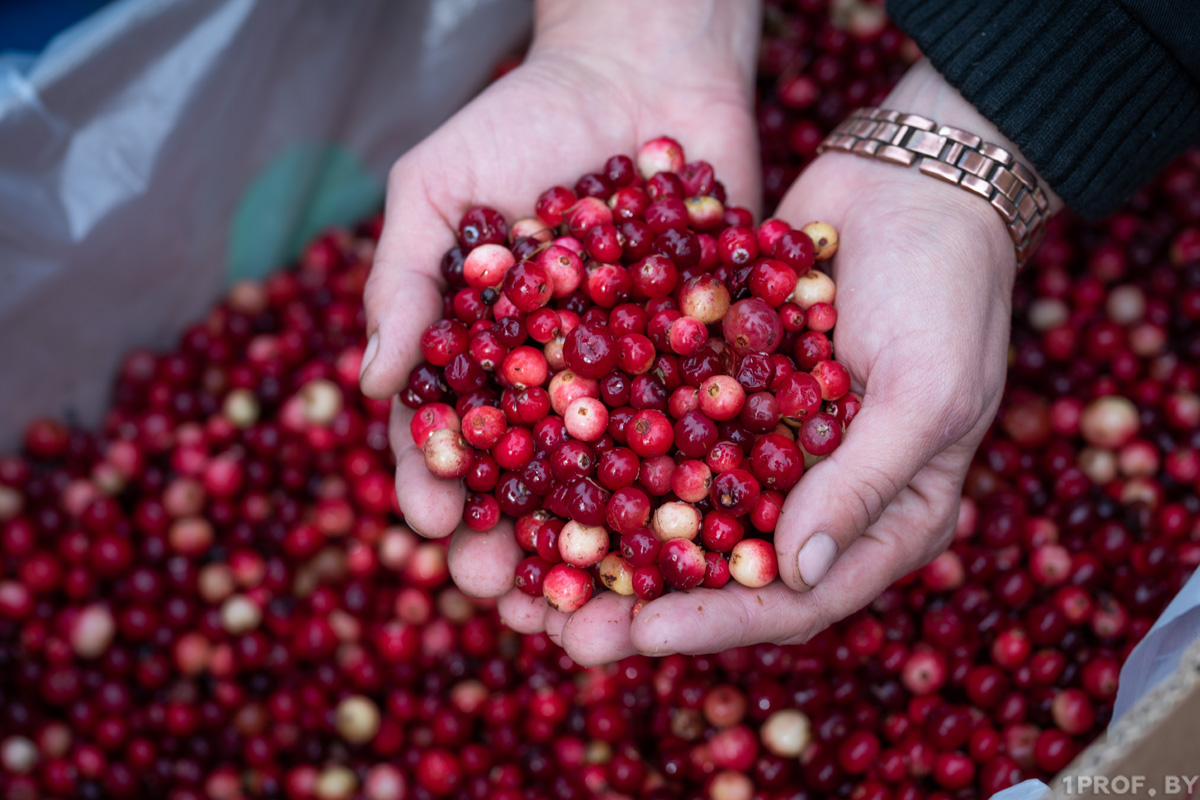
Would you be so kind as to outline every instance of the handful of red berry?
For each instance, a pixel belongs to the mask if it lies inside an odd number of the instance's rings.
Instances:
[[[687,162],[677,141],[661,137],[644,144],[635,160],[618,154],[570,188],[555,186],[538,197],[535,215],[508,224],[499,212],[478,206],[467,211],[459,225],[459,245],[448,251],[441,266],[448,288],[444,318],[424,331],[420,344],[426,362],[413,371],[402,401],[417,410],[410,429],[433,475],[467,482],[466,525],[479,531],[493,528],[503,512],[516,518],[516,540],[530,555],[517,567],[516,586],[567,613],[582,606],[592,595],[595,576],[608,589],[639,598],[633,613],[668,589],[719,588],[732,579],[751,588],[767,585],[778,575],[772,536],[786,495],[808,467],[834,450],[861,405],[844,366],[832,359],[835,283],[815,265],[837,252],[837,233],[820,221],[798,230],[775,218],[754,227],[749,211],[726,203],[725,192],[708,162]]]

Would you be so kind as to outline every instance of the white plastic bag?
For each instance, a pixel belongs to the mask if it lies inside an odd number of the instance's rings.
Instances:
[[[480,90],[496,62],[527,36],[533,5],[526,0],[312,0],[300,3],[273,0],[121,0],[60,37],[26,70],[15,61],[0,62],[0,434],[0,450],[11,451],[24,424],[38,414],[63,415],[94,425],[108,402],[109,383],[122,354],[135,346],[164,346],[188,323],[201,318],[228,280],[262,273],[295,255],[299,244],[326,225],[355,221],[379,206],[390,163]]]

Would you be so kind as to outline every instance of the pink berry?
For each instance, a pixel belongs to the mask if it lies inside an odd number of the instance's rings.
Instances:
[[[575,567],[585,568],[598,564],[608,551],[609,545],[609,536],[604,527],[583,525],[572,520],[566,523],[558,537],[559,552],[564,562]]]
[[[463,264],[463,275],[469,286],[478,289],[484,289],[501,285],[507,272],[515,263],[515,259],[511,251],[499,244],[485,244],[470,251]]]
[[[546,382],[549,371],[549,365],[545,356],[541,351],[529,346],[522,346],[514,349],[505,356],[500,368],[499,374],[507,384],[520,389],[540,386]]]
[[[603,200],[593,197],[583,197],[564,212],[563,218],[574,237],[581,239],[593,226],[611,224],[613,220],[611,211]]]
[[[745,392],[735,378],[727,375],[716,375],[705,380],[699,388],[698,399],[699,409],[705,416],[717,421],[724,421],[733,419],[739,415],[745,402]]]
[[[708,497],[712,479],[711,469],[702,461],[693,459],[685,461],[679,464],[672,476],[671,488],[675,495],[686,503],[699,503]]]
[[[461,423],[458,415],[451,406],[441,403],[431,403],[423,406],[415,413],[410,425],[410,431],[414,442],[419,448],[423,448],[430,435],[438,430],[447,429],[454,431],[461,431]]]
[[[450,429],[441,429],[432,433],[426,440],[423,450],[426,465],[430,472],[439,478],[456,479],[464,477],[469,471],[473,462],[473,453],[466,439],[457,431]]]
[[[707,342],[708,336],[707,327],[697,319],[684,316],[674,321],[669,328],[669,339],[672,352],[681,355],[689,355],[696,352]]]
[[[680,171],[685,165],[684,151],[681,145],[676,141],[668,137],[660,137],[648,141],[642,145],[638,152],[636,159],[637,170],[643,179],[649,179],[657,173],[667,172],[674,173]]]
[[[1096,718],[1094,702],[1086,693],[1078,689],[1063,689],[1055,696],[1051,706],[1051,714],[1055,724],[1064,732],[1071,735],[1081,735],[1089,731],[1095,723]]]
[[[732,547],[729,559],[729,571],[732,578],[740,584],[752,588],[758,588],[768,585],[778,574],[778,563],[774,547],[771,543],[761,539],[743,539]]]
[[[909,656],[902,666],[901,681],[908,690],[918,696],[927,695],[937,691],[946,681],[946,665],[944,657],[939,653],[929,650],[918,650]]]
[[[563,563],[559,563],[552,567],[545,577],[543,583],[543,592],[548,604],[553,608],[564,613],[571,613],[582,607],[590,598],[594,589],[593,581],[589,574],[582,569]]]
[[[679,291],[679,310],[683,315],[695,318],[706,325],[721,321],[730,310],[730,294],[724,284],[709,275],[702,275],[687,280]]]
[[[567,297],[576,291],[583,282],[584,270],[579,254],[568,248],[558,244],[552,244],[534,257],[534,261],[546,274],[551,286],[553,297],[558,298]]]
[[[548,385],[548,393],[552,410],[560,416],[564,415],[571,403],[580,398],[598,398],[600,394],[599,384],[596,380],[580,376],[570,369],[565,369],[556,373]]]
[[[1118,448],[1130,441],[1138,432],[1139,420],[1136,408],[1130,400],[1121,396],[1111,395],[1095,399],[1086,406],[1080,421],[1080,430],[1084,438],[1091,444],[1099,447]]]
[[[591,442],[600,439],[607,431],[609,419],[609,414],[604,404],[599,399],[588,397],[579,397],[571,402],[565,410],[564,421],[569,434],[580,441]]]
[[[661,541],[666,542],[677,539],[695,540],[699,534],[701,522],[701,514],[696,508],[683,502],[669,502],[661,505],[654,512],[652,526],[655,533]]]
[[[836,289],[833,281],[824,273],[819,270],[813,270],[799,276],[797,280],[791,298],[791,302],[806,310],[820,302],[831,306],[836,298]]]

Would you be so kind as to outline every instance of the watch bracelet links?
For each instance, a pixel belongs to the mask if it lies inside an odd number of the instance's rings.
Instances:
[[[1034,173],[1005,149],[982,140],[979,136],[948,126],[942,126],[924,117],[878,108],[864,108],[856,111],[832,131],[818,148],[818,152],[840,151],[906,166],[916,165],[921,172],[967,190],[989,202],[1001,216],[1014,243],[1019,270],[1041,241],[1049,215],[1049,202]]]

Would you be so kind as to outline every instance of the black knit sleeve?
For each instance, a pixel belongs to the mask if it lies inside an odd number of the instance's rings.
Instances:
[[[888,0],[888,12],[950,83],[1010,138],[1067,205],[1088,218],[1105,216],[1185,148],[1200,142],[1200,81],[1188,69],[1197,66],[1195,51],[1177,57],[1170,48],[1195,43],[1200,30],[1158,38],[1144,20],[1164,0],[1126,0],[1138,9],[1130,10],[1116,0]],[[1174,18],[1177,25],[1197,15],[1189,11]]]

